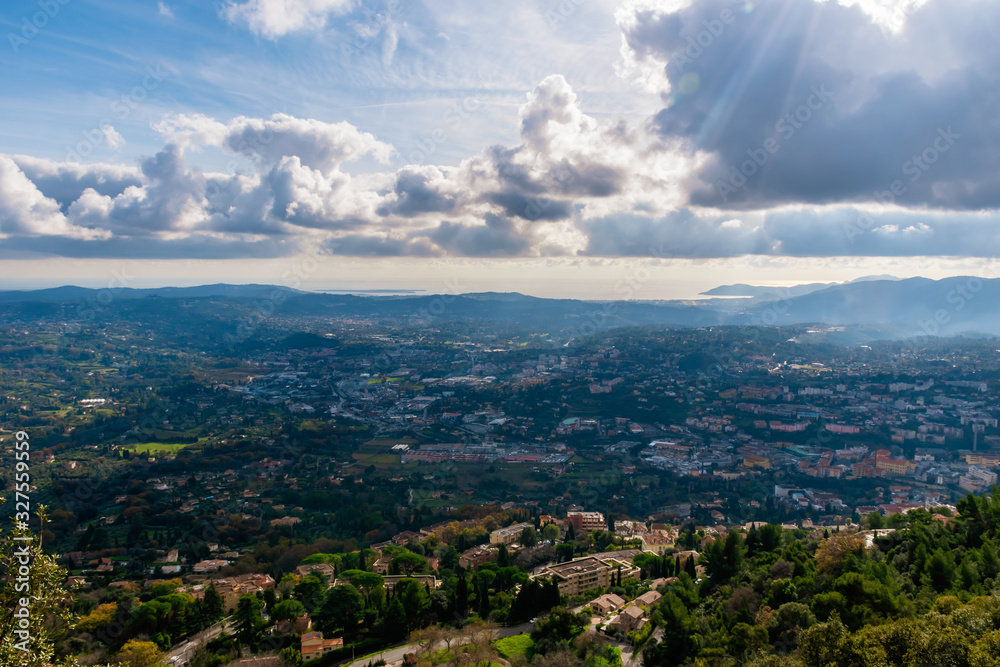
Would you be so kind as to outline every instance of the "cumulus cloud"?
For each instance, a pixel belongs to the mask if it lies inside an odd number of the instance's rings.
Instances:
[[[20,169],[15,161],[9,157],[0,155],[0,234],[26,237],[45,236],[63,236],[76,239],[83,238],[92,239],[107,235],[99,232],[71,225],[56,201],[43,195]]]
[[[319,29],[324,27],[329,16],[347,11],[351,6],[351,0],[248,0],[241,2],[230,0],[221,10],[222,16],[231,23],[245,25],[252,33],[273,39],[304,29]]]
[[[865,2],[818,2],[814,0],[762,0],[742,6],[727,0],[701,0],[669,8],[634,3],[631,13],[619,15],[628,54],[635,61],[659,63],[668,86],[664,108],[652,118],[651,131],[708,156],[700,168],[683,183],[691,204],[725,208],[765,208],[792,202],[818,204],[848,201],[870,201],[898,180],[906,187],[895,199],[905,205],[957,209],[1000,207],[1000,180],[991,166],[1000,156],[1000,77],[994,65],[1000,57],[1000,45],[985,26],[1000,22],[1000,5],[982,0],[938,1],[905,4]],[[889,16],[901,16],[896,30],[889,29]],[[947,145],[938,139],[942,131],[955,138]]]
[[[140,185],[140,170],[135,167],[97,163],[85,165],[71,162],[58,162],[21,155],[13,155],[9,157],[38,190],[47,198],[55,200],[63,211],[86,189],[90,189],[97,193],[112,197],[121,194],[127,187]]]
[[[352,124],[281,115],[219,119],[197,114],[169,115],[153,125],[165,146],[136,167],[58,163],[22,156],[6,156],[0,164],[0,229],[7,247],[36,248],[44,234],[53,252],[81,256],[153,254],[162,242],[166,254],[258,256],[293,252],[306,238],[344,255],[512,257],[572,256],[735,257],[746,255],[845,256],[984,255],[1000,243],[1000,176],[994,167],[1000,157],[1000,50],[987,26],[1000,22],[1000,8],[981,0],[895,2],[887,15],[877,0],[760,0],[756,2],[628,0],[617,13],[629,68],[662,94],[662,108],[640,124],[591,114],[564,75],[544,77],[509,117],[518,137],[507,145],[490,145],[452,166],[415,164],[354,174],[350,165],[366,157],[384,164],[397,155],[393,147]],[[256,2],[228,4],[226,12],[252,26],[275,7],[296,6],[259,34],[284,35],[305,11],[314,25],[347,3]],[[220,150],[230,162],[225,173],[202,169],[198,157]],[[383,56],[392,60],[396,43],[385,42]]]
[[[217,146],[234,155],[244,157],[259,166],[267,168],[275,166],[284,158],[297,157],[302,164],[327,174],[336,171],[342,163],[370,154],[382,162],[387,162],[392,154],[392,147],[377,140],[372,134],[360,131],[348,122],[328,123],[312,119],[301,119],[282,113],[276,113],[268,119],[238,117],[225,124],[203,115],[174,115],[152,125],[169,143],[184,147]]]

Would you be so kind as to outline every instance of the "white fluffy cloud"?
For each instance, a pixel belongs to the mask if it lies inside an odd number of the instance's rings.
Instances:
[[[351,8],[352,0],[246,0],[242,3],[231,0],[220,10],[224,18],[230,22],[245,25],[253,33],[272,39],[300,30],[322,28],[330,15],[346,11]]]
[[[277,114],[267,118],[217,119],[197,114],[169,115],[153,125],[163,138],[164,148],[135,167],[56,163],[23,156],[4,157],[0,165],[0,230],[9,249],[46,234],[53,252],[89,256],[136,256],[162,246],[170,256],[266,256],[293,252],[305,239],[347,255],[516,257],[576,256],[733,257],[745,255],[844,256],[983,255],[1000,245],[1000,182],[993,167],[1000,156],[995,42],[970,22],[953,26],[969,37],[935,58],[924,54],[938,24],[950,25],[945,0],[912,4],[873,0],[760,0],[754,3],[630,0],[617,13],[631,66],[644,68],[650,86],[657,71],[665,105],[657,114],[635,123],[592,112],[563,75],[544,76],[509,117],[518,137],[506,145],[490,145],[454,165],[411,164],[354,174],[351,164],[364,159],[366,168],[400,157],[393,147],[355,125]],[[346,7],[346,3],[255,2],[231,3],[226,11],[261,34],[276,36]],[[722,198],[717,185],[750,159],[758,166]],[[776,134],[775,121],[804,105],[810,119]],[[996,8],[982,0],[961,0],[964,15],[1000,16]],[[228,162],[223,172],[204,169],[198,161],[220,151]],[[897,179],[903,184],[889,201],[879,202]],[[906,16],[899,26],[885,18],[888,11]],[[810,102],[817,89],[831,93]]]
[[[23,236],[62,236],[80,239],[90,239],[108,237],[107,233],[78,227],[69,223],[56,201],[44,196],[27,177],[10,157],[0,155],[0,234]]]

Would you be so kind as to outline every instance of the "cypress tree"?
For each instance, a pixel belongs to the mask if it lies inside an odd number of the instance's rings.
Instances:
[[[685,562],[685,571],[690,575],[692,579],[697,579],[695,560],[693,556],[689,556]]]

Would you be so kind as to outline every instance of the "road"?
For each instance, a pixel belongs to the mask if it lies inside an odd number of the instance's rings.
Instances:
[[[231,617],[227,617],[221,621],[194,635],[183,642],[171,648],[163,659],[164,663],[171,666],[178,665],[183,665],[187,663],[199,646],[217,637],[224,630],[224,624],[228,622]]]

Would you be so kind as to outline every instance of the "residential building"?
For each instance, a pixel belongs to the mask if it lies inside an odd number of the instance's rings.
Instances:
[[[389,575],[384,577],[384,586],[387,593],[391,593],[396,584],[403,579],[414,579],[422,586],[426,586],[432,589],[438,588],[440,584],[434,576],[428,575],[415,574],[413,575]]]
[[[621,567],[622,577],[638,577],[639,570],[626,561],[621,561],[611,557],[601,558],[594,556],[589,556],[566,562],[547,566],[539,576],[555,578],[561,595],[577,595],[601,587],[608,588],[611,584],[611,576],[617,576],[618,567]]]
[[[597,512],[571,511],[567,513],[567,522],[574,527],[575,532],[588,532],[596,530],[607,530],[604,514]]]
[[[639,538],[642,544],[642,551],[654,553],[661,556],[670,548],[674,547],[674,541],[673,537],[664,533],[648,533],[650,534],[640,535]]]
[[[519,523],[508,527],[500,528],[491,532],[490,537],[490,544],[495,545],[503,544],[508,545],[517,542],[525,529],[529,528],[533,528],[533,524],[529,523]]]
[[[223,567],[229,565],[229,562],[224,560],[204,560],[197,563],[193,566],[193,572],[197,574],[211,573],[217,571]]]
[[[301,653],[304,663],[320,657],[343,646],[343,638],[323,639],[323,632],[307,632],[302,635],[301,640]]]
[[[590,603],[590,607],[594,610],[595,613],[602,616],[617,610],[621,608],[625,605],[625,601],[617,595],[613,594],[605,594]]]
[[[465,551],[460,554],[459,563],[461,567],[465,569],[474,568],[486,562],[494,561],[498,555],[498,550],[494,547],[489,547],[484,545],[480,545],[471,548]]]

